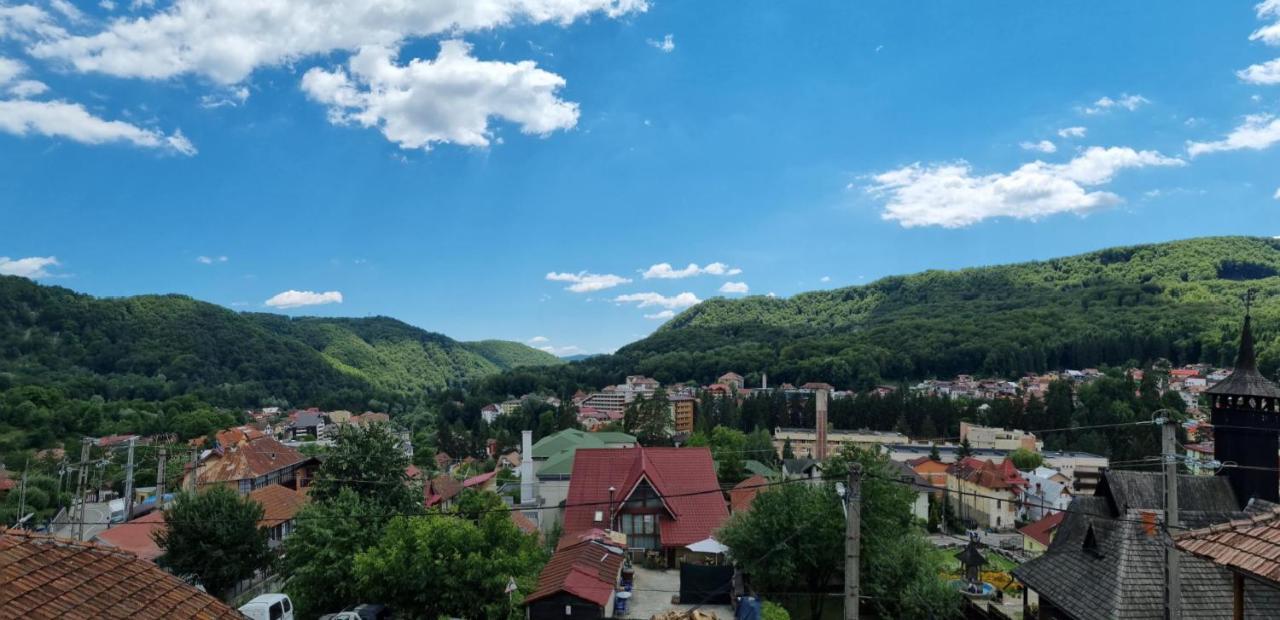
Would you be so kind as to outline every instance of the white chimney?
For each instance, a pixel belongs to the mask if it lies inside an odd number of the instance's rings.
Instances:
[[[520,470],[521,486],[521,496],[522,504],[532,505],[537,503],[536,490],[536,480],[534,470],[532,430],[523,430],[522,435],[522,445]]]
[[[767,390],[768,386],[767,381],[767,373],[762,373],[761,378],[761,386],[762,390]]]
[[[826,389],[817,389],[814,395],[816,400],[815,406],[816,414],[816,435],[815,440],[816,453],[815,458],[820,461],[825,461],[828,456],[827,442],[828,394]]]

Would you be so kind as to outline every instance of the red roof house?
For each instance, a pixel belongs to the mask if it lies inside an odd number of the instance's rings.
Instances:
[[[623,550],[600,540],[591,539],[558,549],[541,572],[536,590],[525,599],[530,618],[565,617],[566,608],[573,608],[573,617],[605,617],[605,612],[611,609],[623,562]]]
[[[1024,536],[1024,550],[1034,553],[1044,551],[1052,541],[1053,536],[1065,517],[1066,512],[1056,512],[1050,515],[1017,530]]]
[[[94,537],[96,541],[115,548],[133,553],[140,559],[154,562],[163,552],[152,538],[152,533],[165,529],[164,513],[160,510],[156,510],[123,524],[116,525]]]
[[[628,449],[578,449],[575,455],[564,520],[564,533],[571,536],[593,529],[608,529],[627,534],[628,548],[667,551],[668,563],[674,562],[674,552],[690,544],[710,538],[729,516],[709,448],[653,448],[637,447]]]
[[[762,476],[757,474],[743,480],[729,491],[731,511],[736,513],[748,510],[758,494],[770,484],[768,480]]]

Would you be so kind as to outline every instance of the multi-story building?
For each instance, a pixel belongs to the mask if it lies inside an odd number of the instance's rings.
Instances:
[[[689,433],[693,432],[695,420],[696,400],[694,397],[685,395],[678,395],[669,397],[669,399],[675,433]]]
[[[1109,465],[1109,458],[1102,456],[1085,452],[1071,451],[1047,451],[1042,454],[1046,466],[1057,470],[1072,480],[1071,487],[1075,492],[1075,496],[1092,495],[1097,486],[1103,472]]]
[[[962,522],[972,522],[983,528],[1003,530],[1012,528],[1016,523],[1019,498],[1026,483],[1009,459],[999,465],[972,457],[967,457],[952,465],[948,470],[947,490],[949,503]]]
[[[1024,449],[1037,452],[1043,447],[1043,442],[1038,440],[1034,434],[1023,431],[973,425],[966,422],[960,422],[960,437],[962,442],[967,439],[971,448],[976,448],[1013,451],[1019,449]]]
[[[827,455],[835,455],[847,445],[867,449],[875,449],[884,445],[909,443],[909,438],[901,433],[886,431],[875,431],[863,429],[850,431],[830,430],[826,433]],[[775,450],[781,455],[786,444],[790,443],[792,453],[798,458],[813,458],[818,454],[817,445],[817,430],[804,428],[784,428],[780,427],[775,429],[773,440]]]

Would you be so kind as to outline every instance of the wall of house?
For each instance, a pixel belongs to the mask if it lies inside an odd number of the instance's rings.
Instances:
[[[970,520],[975,522],[981,527],[997,530],[1008,530],[1014,527],[1016,520],[1016,504],[1014,496],[1009,491],[990,489],[953,476],[948,476],[948,500],[956,514],[963,520]]]

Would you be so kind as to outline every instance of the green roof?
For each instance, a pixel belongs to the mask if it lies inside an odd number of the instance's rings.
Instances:
[[[607,447],[611,444],[636,444],[636,437],[627,434],[616,432],[607,432],[591,433],[576,429],[567,429],[545,437],[533,444],[533,459],[548,459],[567,450],[576,449],[581,447],[592,448],[602,448]]]
[[[571,475],[573,464],[573,459],[576,452],[576,448],[572,448],[561,452],[549,458],[538,467],[537,476],[567,476]]]
[[[760,461],[752,459],[744,460],[744,469],[751,474],[761,475],[763,477],[772,479],[778,477],[778,472],[764,463]],[[720,462],[715,460],[714,465],[717,471],[719,471]]]

